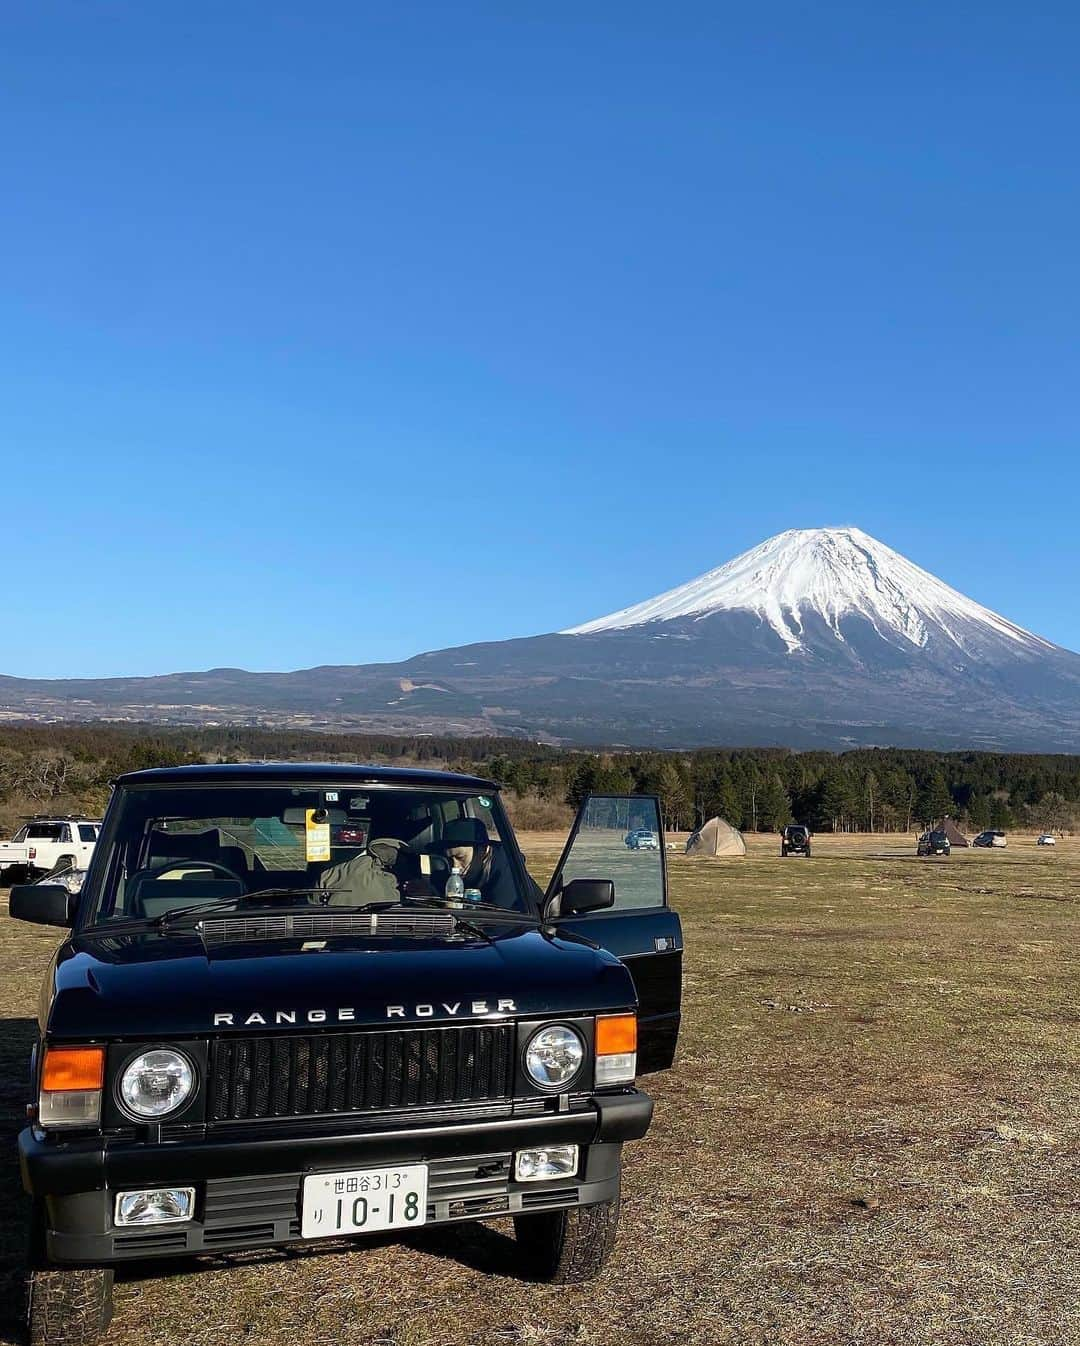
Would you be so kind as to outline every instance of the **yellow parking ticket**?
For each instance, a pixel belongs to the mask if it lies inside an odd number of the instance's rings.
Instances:
[[[306,851],[307,862],[327,862],[331,859],[330,840],[330,825],[326,809],[307,809],[305,813],[306,823],[305,831]]]

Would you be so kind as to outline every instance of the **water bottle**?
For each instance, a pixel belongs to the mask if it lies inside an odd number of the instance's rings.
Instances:
[[[464,896],[465,888],[461,868],[454,866],[446,882],[445,891],[445,897],[448,901],[460,904]]]

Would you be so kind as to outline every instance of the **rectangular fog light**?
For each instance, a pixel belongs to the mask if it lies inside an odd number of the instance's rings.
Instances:
[[[194,1213],[194,1186],[180,1188],[154,1189],[118,1193],[116,1197],[114,1221],[117,1226],[140,1226],[191,1221]]]
[[[521,1182],[540,1181],[575,1175],[578,1167],[578,1145],[558,1145],[517,1151],[515,1158],[515,1180]]]

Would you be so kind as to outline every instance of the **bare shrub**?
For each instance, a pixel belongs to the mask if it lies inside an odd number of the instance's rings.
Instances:
[[[569,806],[554,800],[546,800],[531,791],[521,795],[509,790],[502,795],[506,810],[516,831],[567,831],[573,821],[573,813]]]

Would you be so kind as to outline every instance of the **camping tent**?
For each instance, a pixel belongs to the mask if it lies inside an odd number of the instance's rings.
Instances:
[[[700,856],[743,856],[746,852],[746,845],[741,833],[719,817],[712,817],[691,835],[686,844],[686,854]]]
[[[954,822],[950,819],[946,818],[942,824],[940,830],[944,831],[948,838],[953,848],[965,848],[969,847],[970,843],[966,837],[962,834]]]

